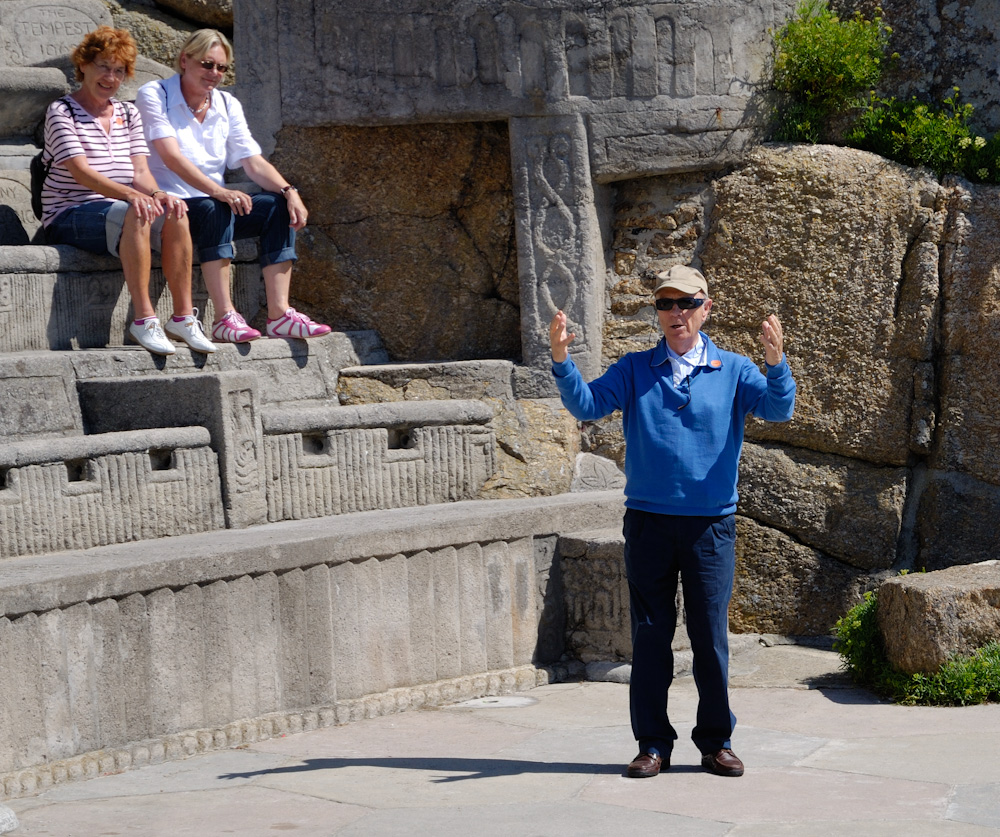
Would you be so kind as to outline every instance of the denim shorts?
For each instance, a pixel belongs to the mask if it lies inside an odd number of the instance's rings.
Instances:
[[[63,210],[45,229],[47,244],[68,244],[101,255],[109,254],[117,257],[119,244],[126,214],[130,207],[126,201],[91,201]],[[166,215],[161,215],[154,221],[151,231],[151,248],[157,251],[161,250],[161,232]]]
[[[286,199],[277,193],[263,192],[252,195],[252,211],[246,215],[236,215],[228,205],[207,196],[186,198],[193,245],[202,264],[222,259],[233,260],[235,253],[232,242],[236,239],[255,237],[259,240],[259,262],[263,267],[297,259],[295,248],[295,230],[291,228]]]

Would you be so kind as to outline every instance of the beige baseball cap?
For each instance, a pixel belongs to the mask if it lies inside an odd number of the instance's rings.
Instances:
[[[683,265],[675,265],[667,270],[657,274],[657,280],[653,290],[654,295],[660,290],[666,288],[674,289],[684,293],[695,294],[702,291],[708,297],[708,287],[706,279],[701,272],[694,268]]]

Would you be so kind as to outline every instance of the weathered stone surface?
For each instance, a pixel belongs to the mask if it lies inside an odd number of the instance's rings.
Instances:
[[[14,830],[19,827],[19,822],[14,812],[8,806],[0,805],[0,835]]]
[[[287,129],[281,133],[273,161],[288,179],[300,187],[312,221],[302,234],[292,293],[327,322],[343,328],[372,328],[379,332],[391,357],[410,361],[521,357],[519,298],[513,224],[513,203],[507,132],[502,124],[361,128]]]
[[[133,0],[125,0],[120,4],[113,0],[109,0],[108,4],[110,8],[115,27],[127,29],[135,40],[141,55],[168,68],[172,68],[174,59],[181,46],[190,34],[199,27],[195,24],[180,20],[144,3]],[[232,80],[227,76],[224,84],[231,84]]]
[[[736,571],[733,596],[730,607],[730,629],[737,633],[754,631],[784,635],[823,636],[830,634],[835,623],[861,597],[861,591],[870,586],[872,576],[798,543],[787,535],[742,516],[737,516]]]
[[[897,540],[901,531],[908,476],[908,469],[880,467],[858,460],[773,445],[746,443],[740,466],[740,513],[791,535],[804,544],[861,569],[887,569],[895,563],[897,556]]]
[[[55,68],[4,67],[0,79],[0,137],[25,137],[31,135],[51,102],[71,89],[63,73]]]
[[[218,28],[233,28],[233,0],[156,0],[157,4],[183,17],[209,27]]]
[[[435,399],[477,398],[491,405],[496,413],[492,422],[498,447],[496,474],[481,488],[480,497],[505,498],[545,495],[569,491],[573,472],[573,462],[579,447],[577,424],[557,399],[514,399],[511,384],[513,365],[506,361],[465,361],[439,364],[394,364],[343,369],[338,384],[338,395],[344,405]]]
[[[915,95],[940,101],[952,95],[954,85],[960,89],[963,102],[971,102],[976,108],[974,122],[984,134],[1000,130],[1000,94],[996,82],[996,58],[998,43],[995,8],[991,3],[974,0],[956,0],[943,4],[933,0],[836,0],[832,5],[849,14],[859,8],[870,18],[877,6],[882,9],[885,22],[893,28],[889,50],[898,54],[898,58],[887,63],[886,74],[880,86],[882,92],[904,98]]]
[[[111,25],[112,19],[106,6],[98,0],[73,0],[69,3],[58,0],[4,0],[0,5],[0,64],[8,66],[46,66],[53,60],[69,54],[79,43],[86,34],[101,25]]]
[[[890,664],[905,673],[934,672],[952,655],[968,655],[992,641],[1000,640],[1000,561],[993,560],[972,565],[959,566],[928,573],[913,573],[885,581],[878,590],[878,622]]]
[[[559,548],[567,619],[567,649],[571,656],[584,662],[630,660],[632,653],[628,586],[624,566],[624,544],[620,529],[567,534],[560,538]]]
[[[943,277],[943,344],[940,387],[941,397],[939,444],[930,462],[935,468],[962,472],[1000,487],[1000,425],[996,420],[1000,383],[996,367],[997,349],[1000,344],[1000,318],[995,314],[1000,306],[1000,210],[1000,186],[975,186],[958,181],[951,196],[955,222],[945,249],[947,268]]]
[[[579,453],[576,458],[571,491],[601,491],[624,488],[626,480],[624,473],[612,462],[606,458],[586,453]]]
[[[916,569],[934,571],[958,564],[969,564],[1000,558],[1000,545],[997,540],[996,522],[1000,517],[1000,488],[960,473],[931,471],[926,476],[926,486],[920,495],[916,524],[919,550],[914,562]]]
[[[753,421],[747,430],[750,438],[776,440],[887,465],[905,465],[908,457],[917,362],[931,360],[937,281],[933,246],[940,238],[944,212],[938,205],[939,186],[928,173],[905,168],[871,154],[826,146],[767,146],[753,153],[746,166],[715,182],[716,199],[701,258],[714,302],[709,331],[721,346],[763,361],[759,339],[760,323],[768,313],[778,313],[784,328],[786,353],[798,383],[795,418],[785,425]],[[910,253],[922,243],[932,245],[916,261]]]

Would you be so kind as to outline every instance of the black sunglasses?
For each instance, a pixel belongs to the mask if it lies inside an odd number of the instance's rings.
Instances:
[[[655,301],[655,309],[663,311],[671,311],[675,303],[680,310],[690,310],[700,307],[706,300],[703,298],[683,297],[678,299],[668,298],[657,298]]]
[[[209,60],[202,60],[197,62],[203,69],[210,71],[217,69],[219,73],[224,74],[228,72],[230,65],[217,63]]]

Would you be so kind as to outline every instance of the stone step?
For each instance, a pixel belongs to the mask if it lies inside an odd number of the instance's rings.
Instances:
[[[0,179],[6,178],[9,173],[16,171],[28,171],[30,160],[41,150],[30,137],[11,137],[0,140]],[[0,198],[0,204],[7,204],[8,194]]]
[[[127,345],[127,328],[132,318],[131,304],[119,261],[109,256],[97,256],[66,245],[48,246],[29,245],[25,246],[0,246],[0,353],[47,349],[63,350]],[[232,294],[234,304],[248,320],[262,321],[264,294],[260,268],[256,258],[256,242],[239,241],[233,267]],[[171,297],[155,256],[150,282],[150,294],[162,322],[173,313]],[[200,270],[196,269],[193,278],[193,295],[203,323],[209,325],[214,318],[214,309],[205,289]]]

